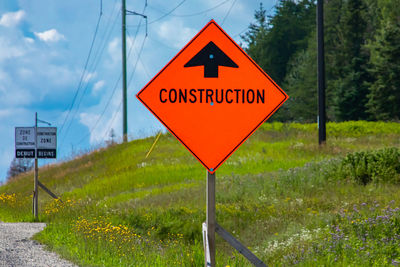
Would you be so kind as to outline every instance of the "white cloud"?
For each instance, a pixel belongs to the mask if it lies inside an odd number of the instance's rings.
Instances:
[[[0,106],[2,109],[11,107],[16,106],[20,107],[31,102],[33,98],[31,92],[27,89],[19,87],[13,79],[8,73],[3,71],[0,65]]]
[[[111,129],[114,129],[116,135],[119,136],[121,135],[120,130],[122,122],[121,113],[121,94],[115,94],[110,103],[106,111],[100,119],[100,116],[106,104],[109,100],[108,95],[102,98],[99,104],[85,111],[80,113],[80,123],[87,127],[90,132],[90,137],[89,141],[91,145],[96,145],[100,144],[109,139],[109,133]]]
[[[35,32],[34,34],[41,40],[45,42],[57,42],[61,40],[65,40],[66,39],[64,35],[60,34],[56,29],[52,29],[42,32]]]
[[[9,76],[7,72],[4,72],[0,67],[0,82],[3,83],[8,79],[9,79]]]
[[[176,48],[180,49],[198,32],[194,29],[189,27],[184,26],[183,20],[173,19],[172,20],[166,21],[160,24],[158,28],[157,34],[158,34],[160,38],[164,39],[168,44]]]
[[[114,65],[121,60],[121,43],[119,38],[114,38],[108,45],[108,52],[111,58],[111,65]]]
[[[90,135],[90,144],[95,144],[98,139],[97,135],[93,134],[98,131],[97,128],[99,128],[103,129],[103,127],[96,127],[95,129],[91,129],[93,128],[100,117],[100,115],[99,114],[95,114],[83,112],[79,114],[80,118],[80,123],[84,125],[88,128],[89,131],[92,131]]]
[[[109,138],[109,132],[111,128],[115,130],[120,123],[119,116],[121,118],[119,109],[118,114],[112,113],[107,117],[102,117],[101,119],[94,129],[93,128],[98,120],[100,116],[98,113],[80,113],[80,122],[87,127],[89,131],[91,131],[90,135],[90,139],[89,141],[91,145],[96,145],[103,142]],[[116,119],[113,115],[117,115]]]
[[[25,11],[21,10],[18,10],[20,11],[6,13],[0,17],[0,25],[7,27],[13,27],[17,25],[22,21],[26,14],[25,15]]]
[[[58,65],[48,62],[43,59],[43,65],[37,65],[41,68],[34,72],[36,79],[45,79],[48,83],[49,86],[46,86],[46,89],[42,88],[40,94],[42,95],[47,94],[51,94],[61,89],[67,89],[66,86],[75,86],[77,81],[80,74],[77,70],[71,70],[68,66],[60,64]]]
[[[127,52],[132,49],[132,45],[134,45],[134,49],[136,52],[139,48],[139,44],[138,37],[135,39],[132,37],[128,36],[126,39],[127,45]]]
[[[95,96],[101,89],[105,85],[105,81],[103,80],[99,80],[101,81],[96,82],[93,87],[92,92]]]
[[[34,43],[34,39],[29,37],[25,37],[24,39],[26,43],[33,44]]]
[[[4,59],[8,59],[23,56],[26,52],[24,48],[23,48],[17,43],[13,40],[11,40],[7,38],[0,37],[0,62],[4,60]]]
[[[7,87],[4,87],[0,86],[0,106],[2,107],[23,106],[27,104],[32,103],[34,97],[31,92],[26,89],[11,87],[11,83],[9,83]],[[9,88],[13,88],[13,90],[6,90]]]
[[[18,74],[21,78],[25,80],[25,79],[29,79],[35,76],[34,72],[29,68],[23,67],[18,70]]]
[[[14,154],[9,152],[13,150],[10,149],[11,146],[8,147],[0,150],[0,168],[6,170],[8,170],[10,164],[13,158]],[[5,173],[1,173],[0,175],[4,175],[4,177],[0,177],[0,183],[5,181],[6,177],[6,171]]]
[[[80,122],[84,125],[88,127],[90,129],[94,126],[97,120],[99,119],[100,115],[98,114],[93,114],[82,112],[84,113],[80,113]]]
[[[4,109],[6,110],[0,110],[0,119],[5,118],[12,116],[12,114],[11,110],[10,110]]]
[[[94,72],[88,72],[87,74],[86,72],[83,78],[83,82],[87,83],[88,82],[97,76],[98,75]]]

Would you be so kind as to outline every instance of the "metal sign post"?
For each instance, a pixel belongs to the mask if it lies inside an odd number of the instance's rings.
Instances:
[[[215,21],[211,20],[141,91],[136,96],[153,114],[199,161],[207,170],[207,217],[206,222],[203,226],[203,234],[205,254],[205,266],[215,266],[215,231],[219,234],[230,244],[256,266],[266,266],[257,257],[226,231],[216,223],[215,202],[215,172],[234,152],[242,144],[287,100],[288,96],[245,52]]]
[[[215,240],[216,216],[215,201],[215,172],[211,173],[207,171],[207,213],[206,219],[207,233],[207,237],[209,252],[209,261],[211,262],[206,261],[204,266],[210,266],[215,267],[215,257],[216,253]]]
[[[203,238],[205,258],[205,267],[216,267],[216,250],[215,233],[217,233],[227,242],[240,253],[256,267],[266,267],[266,264],[263,262],[256,256],[246,247],[242,244],[234,237],[217,223],[216,219],[215,196],[215,180],[216,174],[207,171],[207,217],[205,225],[203,223]]]

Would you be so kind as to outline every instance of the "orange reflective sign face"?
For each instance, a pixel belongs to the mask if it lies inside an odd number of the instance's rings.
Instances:
[[[212,19],[139,93],[136,96],[184,146],[212,173],[266,120],[289,98],[286,94]]]

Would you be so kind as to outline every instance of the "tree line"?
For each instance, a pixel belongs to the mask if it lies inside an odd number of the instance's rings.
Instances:
[[[400,0],[324,0],[324,28],[327,118],[331,121],[366,120],[374,120],[399,121],[400,115]],[[290,98],[271,119],[282,121],[317,122],[317,55],[316,32],[316,1],[306,0],[278,0],[272,15],[267,15],[267,11],[262,4],[255,12],[255,22],[251,24],[242,36],[246,52],[263,68],[265,72],[287,92]]]

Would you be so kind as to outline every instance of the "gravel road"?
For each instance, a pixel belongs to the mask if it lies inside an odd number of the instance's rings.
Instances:
[[[45,250],[43,246],[30,239],[34,234],[43,230],[46,225],[43,223],[4,223],[0,222],[0,266],[15,267],[71,267],[76,265],[61,259],[57,254]]]

